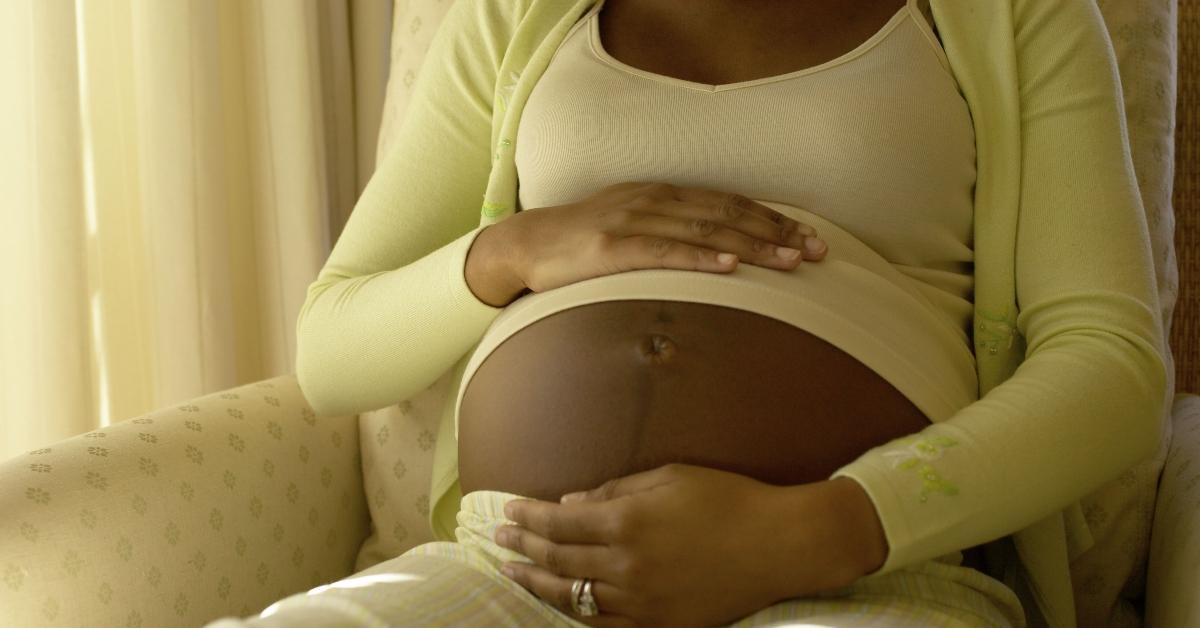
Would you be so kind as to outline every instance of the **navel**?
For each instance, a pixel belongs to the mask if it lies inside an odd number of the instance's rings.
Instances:
[[[646,362],[654,364],[662,364],[670,361],[674,356],[677,350],[677,344],[669,337],[662,334],[649,334],[641,339],[638,345],[637,350],[639,357]]]

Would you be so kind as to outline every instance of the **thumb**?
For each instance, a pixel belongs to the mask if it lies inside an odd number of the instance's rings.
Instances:
[[[586,491],[580,491],[564,494],[560,499],[560,503],[567,503],[581,501],[604,501],[647,490],[674,481],[678,476],[678,465],[668,464],[657,468],[609,480],[597,487]]]

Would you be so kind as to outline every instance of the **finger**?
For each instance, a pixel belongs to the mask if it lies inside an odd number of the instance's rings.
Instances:
[[[812,236],[817,236],[815,228],[795,220],[770,207],[737,193],[700,188],[679,187],[676,196],[683,201],[705,204],[715,208],[721,213],[735,214],[740,210],[765,220],[776,225],[776,232],[783,238],[792,239],[794,233]]]
[[[656,206],[660,208],[657,215],[664,215],[700,224],[706,222],[722,226],[731,233],[742,237],[737,239],[736,243],[758,242],[773,246],[781,245],[799,249],[803,246],[806,236],[804,232],[795,229],[800,224],[790,218],[788,223],[781,225],[773,222],[751,211],[746,211],[731,205],[716,207],[708,203],[691,201],[665,201],[658,201]],[[654,211],[640,212],[639,217],[646,215],[656,215]],[[720,245],[712,248],[725,250]],[[732,252],[743,252],[735,249],[728,249]],[[766,252],[771,253],[772,249],[766,248]]]
[[[670,463],[652,469],[608,480],[599,486],[588,490],[564,495],[563,506],[584,502],[600,502],[635,493],[648,490],[678,480],[682,465],[674,463]],[[568,500],[567,496],[575,496]]]
[[[512,499],[505,505],[505,516],[515,523],[555,543],[578,543],[607,544],[616,538],[615,526],[618,515],[612,505],[599,502],[562,504],[534,499]]]
[[[573,578],[565,578],[551,573],[535,565],[524,563],[504,563],[514,571],[511,579],[560,611],[581,622],[595,626],[626,626],[632,623],[629,619],[629,598],[614,586],[603,580],[592,578],[592,596],[599,613],[589,617],[584,617],[573,610],[571,603]]]
[[[810,225],[795,220],[762,203],[736,193],[708,189],[674,185],[659,181],[631,182],[628,187],[639,195],[653,198],[660,202],[672,199],[716,209],[718,215],[723,213],[736,215],[740,212],[746,213],[751,219],[771,224],[770,231],[778,238],[780,243],[794,242],[803,235],[817,237],[817,230]]]
[[[737,267],[738,261],[737,254],[698,246],[670,237],[643,235],[622,237],[609,245],[607,255],[620,272],[642,269],[667,269],[722,273],[731,272]],[[719,255],[730,255],[729,262],[721,261]]]
[[[665,215],[642,212],[632,215],[625,225],[629,233],[628,239],[650,238],[641,244],[648,249],[646,255],[657,254],[655,241],[662,239],[735,254],[742,260],[771,268],[790,269],[802,262],[802,255],[792,259],[786,259],[778,254],[781,248],[773,242],[775,236],[764,234],[760,237],[750,234],[726,223],[703,215],[706,209],[680,202],[671,202],[673,215]]]
[[[552,573],[568,578],[593,577],[612,579],[611,567],[615,562],[612,558],[612,551],[604,545],[557,543],[549,540],[537,533],[518,526],[504,525],[497,529],[497,544],[521,554]]]

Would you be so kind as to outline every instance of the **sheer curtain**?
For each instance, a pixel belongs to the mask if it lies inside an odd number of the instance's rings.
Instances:
[[[0,460],[88,430],[204,394],[294,370],[295,320],[306,293],[372,172],[389,63],[392,0],[2,0],[0,10],[0,265],[6,272],[0,304]]]

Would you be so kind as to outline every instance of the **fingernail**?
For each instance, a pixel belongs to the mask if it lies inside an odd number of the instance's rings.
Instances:
[[[818,253],[825,249],[826,245],[823,240],[806,236],[804,246],[807,251],[811,253]]]
[[[801,251],[786,247],[777,247],[776,252],[777,256],[783,259],[790,261],[795,259],[801,255]]]
[[[583,494],[579,492],[574,492],[572,493],[564,494],[560,499],[560,503],[566,503],[580,500],[583,496]]]
[[[515,572],[511,567],[506,564],[499,568],[501,572],[507,577],[513,578]]]

